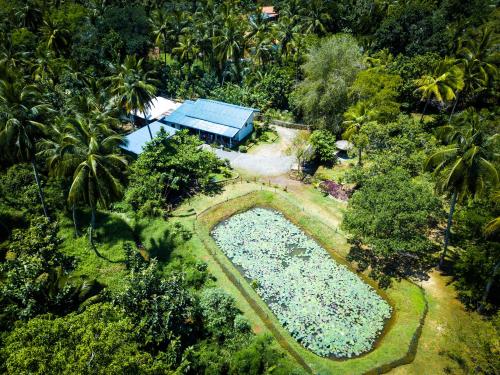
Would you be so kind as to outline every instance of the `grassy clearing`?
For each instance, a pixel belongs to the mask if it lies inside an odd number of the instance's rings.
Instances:
[[[474,312],[467,312],[456,296],[454,288],[450,283],[452,278],[443,276],[438,271],[434,271],[429,279],[421,284],[425,288],[429,306],[429,310],[422,333],[421,340],[415,359],[411,364],[397,368],[392,373],[397,374],[437,374],[441,373],[458,374],[468,373],[462,369],[459,363],[460,359],[453,360],[446,352],[465,353],[469,351],[469,341],[476,340],[476,329],[485,323],[481,316]]]
[[[394,287],[387,291],[387,296],[395,308],[395,312],[391,327],[373,351],[364,356],[346,361],[335,361],[319,357],[308,351],[298,344],[278,322],[270,310],[245,280],[234,268],[231,263],[218,249],[209,234],[210,229],[221,220],[256,205],[269,207],[277,209],[284,213],[289,219],[315,238],[340,262],[347,264],[342,257],[347,251],[348,247],[343,234],[312,217],[288,200],[275,193],[263,190],[251,193],[225,204],[216,206],[199,216],[196,234],[201,240],[200,245],[204,245],[205,249],[199,249],[200,253],[215,259],[211,268],[219,268],[218,283],[223,287],[231,283],[228,276],[224,273],[224,269],[229,270],[238,283],[240,290],[236,290],[239,305],[253,323],[257,323],[256,332],[265,325],[281,338],[280,343],[285,347],[300,355],[312,370],[317,373],[346,373],[353,374],[366,372],[405,356],[425,308],[425,300],[421,291],[417,286],[407,282],[396,283]],[[260,315],[250,305],[249,301],[242,296],[241,289],[258,305]],[[206,253],[207,246],[212,256]]]
[[[434,120],[435,116],[431,114],[429,115],[427,114],[423,116],[423,122],[426,123],[430,122]],[[420,121],[422,117],[422,113],[420,113],[412,112],[411,115],[413,119]]]
[[[156,258],[163,263],[169,263],[172,250],[182,245],[183,241],[178,230],[175,226],[176,220],[167,221],[161,218],[136,221],[124,214],[104,212],[99,212],[97,217],[96,246],[102,257],[97,256],[89,244],[85,225],[79,228],[80,236],[75,238],[73,225],[72,221],[65,217],[60,217],[60,236],[63,240],[61,248],[64,253],[77,258],[77,267],[74,272],[75,275],[85,275],[96,278],[100,282],[104,284],[111,290],[119,290],[125,275],[125,260],[123,245],[128,242],[135,247],[137,242],[141,243],[147,251],[143,252],[147,256]],[[88,214],[79,214],[79,219],[82,224],[88,222]]]
[[[75,234],[73,224],[70,219],[63,217],[60,218],[60,236],[63,240],[61,248],[65,254],[76,257],[77,261],[77,269],[74,271],[75,275],[86,275],[90,277],[95,277],[99,282],[103,283],[113,290],[118,289],[125,274],[124,269],[124,259],[123,244],[127,242],[134,243],[134,239],[133,230],[128,222],[120,215],[100,212],[97,217],[97,228],[96,232],[97,238],[96,244],[99,252],[103,258],[97,256],[89,244],[85,225],[79,228],[81,236],[74,238]],[[88,214],[79,214],[79,222],[82,224],[88,223]]]
[[[321,166],[318,168],[313,177],[320,180],[331,180],[336,182],[341,183],[343,179],[346,172],[351,168],[353,163],[349,162],[345,162],[336,165],[330,168],[329,167]]]
[[[247,147],[247,153],[258,153],[259,147],[257,146],[265,145],[269,145],[273,144],[278,143],[280,139],[278,133],[270,131],[266,131],[261,134],[261,136],[253,140],[252,137],[247,138],[242,144],[242,145]]]

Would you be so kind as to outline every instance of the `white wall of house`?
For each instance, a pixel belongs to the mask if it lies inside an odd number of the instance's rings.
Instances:
[[[256,114],[252,114],[247,121],[244,127],[241,129],[239,131],[234,137],[234,140],[238,142],[242,141],[242,140],[250,134],[253,130],[253,125],[254,115]]]

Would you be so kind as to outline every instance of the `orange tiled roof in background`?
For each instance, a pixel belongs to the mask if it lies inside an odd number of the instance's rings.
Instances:
[[[274,7],[272,6],[263,6],[262,9],[262,13],[266,14],[268,17],[272,18],[277,17],[278,14],[274,11]]]

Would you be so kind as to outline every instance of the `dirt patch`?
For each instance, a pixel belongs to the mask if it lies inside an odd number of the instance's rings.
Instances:
[[[286,156],[287,150],[292,143],[299,130],[291,129],[275,126],[275,128],[278,134],[279,138],[276,143],[268,144],[262,144],[255,146],[249,150],[249,154],[264,157],[275,157]]]

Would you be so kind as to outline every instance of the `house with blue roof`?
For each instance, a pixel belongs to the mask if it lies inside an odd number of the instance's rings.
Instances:
[[[148,142],[150,142],[152,137],[154,138],[160,131],[162,128],[169,136],[173,136],[178,130],[167,125],[159,121],[155,121],[129,134],[124,138],[124,142],[121,146],[122,149],[132,154],[138,155],[142,153],[143,149]]]
[[[193,133],[199,135],[201,139],[207,142],[214,142],[222,144],[226,144],[231,147],[241,142],[252,133],[254,117],[258,110],[250,108],[207,99],[199,99],[195,101],[186,100],[183,104],[170,114],[163,118],[162,122],[176,129],[188,129]]]

